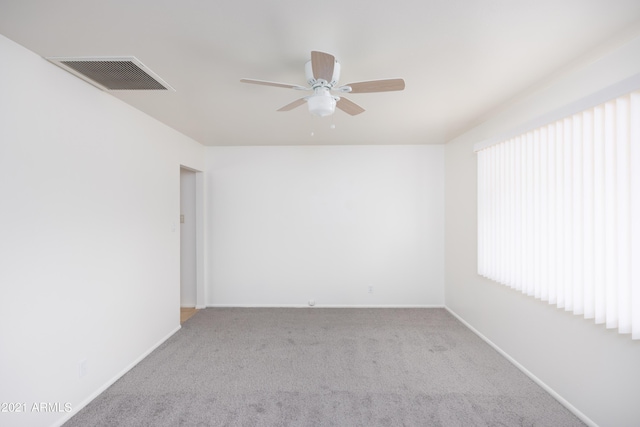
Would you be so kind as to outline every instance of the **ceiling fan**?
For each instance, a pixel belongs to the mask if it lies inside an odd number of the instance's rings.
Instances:
[[[306,102],[311,113],[321,117],[333,114],[336,107],[351,115],[356,115],[365,111],[362,107],[346,98],[335,95],[331,92],[344,93],[369,93],[376,92],[397,91],[405,89],[405,83],[403,79],[389,79],[359,82],[337,86],[340,75],[340,64],[333,55],[324,52],[312,51],[310,61],[305,64],[305,75],[309,87],[290,84],[251,79],[240,79],[242,83],[247,83],[309,91],[313,91],[313,94],[299,99],[282,107],[277,111],[288,111],[300,106]]]

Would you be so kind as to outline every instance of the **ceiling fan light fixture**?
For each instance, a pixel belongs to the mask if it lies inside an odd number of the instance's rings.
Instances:
[[[310,113],[314,115],[319,117],[323,117],[328,116],[334,113],[336,105],[336,99],[327,92],[326,94],[317,94],[312,96],[307,99],[308,108]]]

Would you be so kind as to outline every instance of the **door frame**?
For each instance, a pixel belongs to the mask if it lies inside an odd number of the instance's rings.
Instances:
[[[206,308],[206,302],[204,272],[204,181],[204,173],[198,170],[181,164],[179,168],[195,173],[195,207],[196,237],[195,241],[196,263],[196,309]],[[180,197],[178,200],[178,211],[181,211]],[[180,184],[180,173],[178,173],[179,186]],[[180,298],[178,302],[180,306]],[[182,249],[180,247],[180,254]]]

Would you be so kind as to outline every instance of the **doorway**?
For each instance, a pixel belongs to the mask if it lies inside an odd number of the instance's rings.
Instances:
[[[197,234],[196,211],[196,172],[182,167],[180,169],[180,305],[181,309],[186,308],[196,309],[197,304]]]

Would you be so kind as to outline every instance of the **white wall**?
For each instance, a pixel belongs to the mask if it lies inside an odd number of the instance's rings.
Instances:
[[[444,146],[304,146],[300,147],[206,147],[208,270],[207,305],[301,306],[313,298],[318,306],[443,305],[444,179]],[[368,286],[373,286],[373,294],[368,293]]]
[[[51,64],[0,35],[0,198],[0,225],[0,402],[25,402],[29,413],[32,403],[70,403],[74,411],[150,350],[179,328],[179,228],[180,164],[203,170],[204,147]],[[54,413],[0,414],[0,426],[46,426],[59,423],[70,414]],[[86,375],[80,379],[78,370],[80,360],[86,360]]]
[[[476,158],[473,152],[473,144],[503,132],[622,80],[640,71],[640,37],[627,44],[597,61],[574,72],[447,144],[446,153],[446,306],[495,344],[589,419],[601,426],[627,426],[638,425],[640,414],[638,399],[640,395],[640,343],[593,323],[523,295],[504,286],[480,277],[476,273]]]

